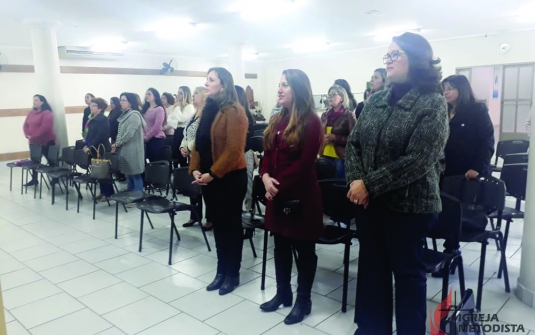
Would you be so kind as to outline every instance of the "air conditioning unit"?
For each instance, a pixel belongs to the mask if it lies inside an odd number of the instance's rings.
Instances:
[[[60,46],[58,48],[59,58],[81,58],[104,59],[116,59],[124,57],[124,53],[116,52],[109,52],[93,51],[89,48],[79,47],[74,47]]]

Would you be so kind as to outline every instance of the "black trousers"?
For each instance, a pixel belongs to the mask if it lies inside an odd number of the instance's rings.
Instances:
[[[161,159],[161,150],[165,145],[165,138],[153,138],[146,142],[146,158],[151,162],[157,161]]]
[[[182,127],[178,127],[180,128],[176,128],[173,137],[173,144],[172,148],[174,163],[174,168],[183,167],[188,166],[188,162],[186,157],[183,157],[180,151],[180,146],[182,141],[184,137],[184,128]]]
[[[196,206],[197,210],[198,217],[202,220],[203,216],[203,196],[204,195],[200,194],[195,198],[191,197],[190,199],[190,203],[192,206]],[[212,222],[211,216],[208,207],[206,209],[206,221],[208,222]],[[197,220],[197,218],[194,213],[195,212],[191,212],[190,217],[191,220]]]
[[[56,144],[55,143],[54,141],[50,141],[45,145],[43,145],[41,146],[42,150],[42,156],[43,156],[48,159],[48,155],[49,147]],[[31,180],[32,182],[37,181],[37,175],[36,171],[32,169],[31,172]]]
[[[297,297],[301,299],[309,300],[311,296],[311,291],[315,276],[318,258],[315,252],[315,241],[300,240],[278,234],[274,234],[274,241],[275,247],[274,251],[275,257],[274,256],[276,275],[277,289],[284,291],[290,289],[291,273],[293,256],[292,249],[295,249],[298,255],[297,267],[298,271],[298,280]]]
[[[224,177],[215,179],[203,188],[207,208],[209,208],[212,216],[217,253],[218,262],[217,267],[217,273],[232,277],[238,277],[241,264],[243,244],[242,211],[242,204],[245,196],[247,185],[247,178],[246,169],[228,172]]]
[[[357,229],[359,233],[360,249],[359,257],[355,319],[359,328],[358,335],[383,335],[392,334],[393,301],[392,274],[395,280],[395,302],[397,335],[424,335],[426,330],[426,269],[421,257],[426,235],[435,220],[435,214],[410,214],[400,213],[378,208],[371,208],[365,209],[359,205],[356,215]]]

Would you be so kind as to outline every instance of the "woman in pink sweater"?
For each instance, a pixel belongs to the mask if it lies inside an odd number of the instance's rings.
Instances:
[[[56,140],[56,136],[53,129],[53,117],[51,109],[45,97],[41,95],[35,95],[33,98],[33,108],[28,114],[23,126],[24,135],[29,140],[29,144],[42,145],[42,152],[45,157],[47,156],[49,146],[54,145]],[[37,176],[34,170],[32,173],[32,180],[25,185],[27,186],[32,186],[37,184]]]
[[[146,144],[146,157],[151,162],[159,160],[161,150],[165,144],[165,134],[163,131],[163,126],[166,114],[162,104],[159,92],[153,88],[149,88],[146,93],[145,98],[145,103],[141,112],[146,123],[146,127],[144,129],[144,140]]]

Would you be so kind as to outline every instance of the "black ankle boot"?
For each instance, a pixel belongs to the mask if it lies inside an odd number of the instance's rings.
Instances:
[[[212,291],[220,289],[224,282],[226,276],[223,274],[217,274],[212,283],[207,286],[206,290],[208,291]]]
[[[290,325],[298,323],[302,321],[307,314],[308,316],[311,312],[311,302],[310,298],[303,298],[298,296],[295,303],[294,307],[288,315],[284,320],[284,324]]]
[[[24,185],[24,187],[28,187],[38,185],[38,181],[35,179],[33,179],[31,180]]]
[[[260,305],[261,309],[266,312],[271,312],[275,311],[279,308],[281,304],[285,307],[291,306],[293,302],[293,295],[290,287],[285,288],[277,288],[277,292],[274,298],[267,302]]]
[[[226,277],[223,284],[222,285],[219,290],[219,295],[224,295],[229,293],[233,291],[239,284],[239,276],[235,277],[226,276]]]

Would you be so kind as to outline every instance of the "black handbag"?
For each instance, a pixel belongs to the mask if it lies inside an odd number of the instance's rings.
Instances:
[[[275,201],[275,208],[276,214],[280,216],[291,217],[297,217],[301,216],[301,201],[299,200],[288,200],[290,201],[282,200],[277,200],[279,201]]]

